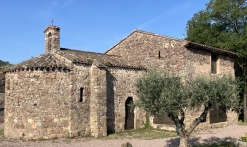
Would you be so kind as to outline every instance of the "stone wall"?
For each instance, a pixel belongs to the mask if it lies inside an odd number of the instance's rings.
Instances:
[[[184,44],[185,43],[181,40],[175,39],[173,38],[155,35],[151,35],[146,33],[134,32],[133,34],[127,37],[124,41],[117,45],[107,52],[107,54],[118,55],[122,56],[122,59],[135,63],[137,65],[139,64],[148,68],[152,68],[155,67],[159,69],[166,69],[171,70],[177,73],[182,72],[180,73],[184,73],[184,70],[186,70],[187,64],[187,62],[183,62],[189,59],[188,58],[190,52],[185,48],[183,48]]]
[[[136,92],[136,89],[134,85],[137,79],[144,72],[140,70],[127,69],[115,68],[108,68],[106,76],[107,76],[107,125],[108,131],[109,133],[114,132],[120,132],[125,130],[125,103],[128,97],[132,97],[134,101],[137,100]],[[146,120],[144,111],[140,110],[137,107],[134,111],[134,129],[139,128],[144,126]]]
[[[106,136],[107,134],[107,119],[106,121],[107,115],[107,94],[106,89],[107,91],[106,82],[106,69],[104,68],[99,68],[94,65],[92,65],[91,68],[91,90],[90,109],[90,118],[91,134],[92,136],[99,137]]]
[[[211,74],[211,53],[200,49],[187,48],[184,46],[188,43],[185,41],[176,39],[169,37],[153,34],[151,33],[135,31],[121,42],[108,51],[107,50],[107,54],[123,56],[121,58],[129,62],[146,66],[148,68],[152,68],[154,67],[160,70],[168,70],[173,72],[185,78],[186,79],[194,77],[197,75],[204,75],[209,76],[214,75],[222,76],[220,75],[231,73],[234,77],[234,64],[233,59],[222,55],[218,55],[217,68],[217,74]],[[190,124],[199,114],[197,110],[187,110],[186,113],[185,123]],[[228,119],[227,122],[229,124],[237,122],[238,118],[236,113],[229,111],[227,114]],[[207,122],[200,124],[198,128],[207,127],[227,123],[220,123],[212,125]],[[173,125],[172,128],[166,125],[160,126],[152,123],[153,126],[157,126],[169,129],[175,129]],[[151,117],[151,122],[153,122],[153,118]],[[209,114],[207,119],[209,121]],[[119,77],[115,80],[118,81]]]
[[[71,107],[69,115],[70,115],[70,119],[69,123],[70,127],[70,135],[73,136],[79,136],[77,135],[85,136],[89,136],[91,131],[90,126],[90,101],[91,91],[90,82],[91,77],[90,70],[90,66],[76,65],[75,64],[74,70],[70,72],[70,76],[71,84],[70,82],[71,88]],[[82,100],[80,103],[80,88],[83,88],[82,96]]]
[[[205,51],[193,49],[189,49],[190,53],[188,55],[187,60],[183,61],[187,63],[186,70],[184,71],[188,71],[182,74],[185,76],[189,76],[194,77],[197,75],[204,75],[208,76],[216,74],[212,74],[211,73],[211,53]],[[224,74],[230,74],[234,76],[234,62],[232,58],[221,55],[218,56],[217,67],[217,73],[216,75],[219,75],[220,76]]]
[[[134,84],[137,78],[141,75],[142,71],[122,68],[100,68],[94,65],[74,65],[74,69],[69,72],[65,71],[41,71],[37,70],[31,71],[21,71],[9,73],[6,74],[6,94],[5,129],[5,137],[16,138],[23,137],[26,139],[49,138],[71,136],[87,136],[91,135],[97,137],[105,136],[113,130],[117,132],[125,130],[125,102],[128,97],[133,97],[134,101],[136,100],[135,89]],[[134,112],[135,114],[134,124],[135,128],[143,127],[145,122],[145,113],[137,108]],[[83,89],[81,94],[81,88]]]
[[[140,32],[136,31],[121,42],[108,51],[107,54],[116,55],[122,56],[122,60],[123,59],[136,64],[142,65],[148,68],[156,68],[160,70],[168,70],[180,75],[184,77],[190,76],[194,76],[200,74],[207,75],[211,75],[211,53],[203,50],[198,49],[186,48],[187,41],[185,41],[169,37],[154,34],[145,32]],[[219,74],[229,73],[234,74],[233,59],[219,54]]]
[[[228,74],[228,73],[234,76],[235,76],[234,63],[234,59],[232,59],[232,58],[220,55],[219,58],[219,74]]]
[[[5,137],[16,138],[24,137],[24,139],[50,138],[59,137],[64,137],[68,135],[69,131],[69,122],[70,96],[71,91],[69,71],[51,70],[46,70],[42,71],[38,70],[32,70],[24,71],[19,71],[6,74],[6,80],[5,103],[5,112],[4,116],[5,120],[4,126],[4,130]]]

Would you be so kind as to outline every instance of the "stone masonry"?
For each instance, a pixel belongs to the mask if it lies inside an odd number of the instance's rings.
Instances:
[[[229,73],[234,75],[233,60],[236,54],[223,50],[151,33],[136,30],[104,54],[81,51],[65,48],[60,48],[60,28],[55,26],[48,26],[45,31],[45,53],[39,56],[23,62],[5,70],[5,108],[4,133],[7,138],[18,138],[31,139],[73,136],[87,136],[91,135],[97,137],[105,136],[111,133],[124,131],[129,122],[126,121],[127,99],[133,99],[135,102],[138,98],[135,92],[135,82],[148,68],[155,67],[161,70],[169,70],[186,78],[190,78],[199,74],[218,76]],[[134,129],[142,128],[146,122],[145,112],[139,108],[135,108],[133,115],[133,122],[130,118],[130,122],[134,124]],[[217,74],[211,74],[211,58],[212,54],[217,55]],[[236,123],[237,119],[237,114],[230,111],[227,115],[228,119],[226,123]],[[186,113],[191,114],[186,118],[186,122],[191,121],[198,112],[195,110],[190,110]],[[211,126],[208,121],[200,126],[207,127]]]
[[[173,72],[182,76],[191,76],[201,74],[207,75],[211,75],[211,54],[215,54],[218,55],[219,61],[218,59],[219,65],[217,75],[225,74],[229,73],[234,75],[234,67],[233,69],[234,62],[232,57],[237,56],[229,52],[218,49],[218,50],[208,47],[205,49],[201,46],[191,43],[187,41],[147,32],[136,30],[128,36],[110,49],[105,54],[116,55],[121,56],[124,60],[140,65],[144,66],[148,68],[154,67],[160,70],[168,70]]]
[[[70,98],[70,93],[69,88],[70,84],[69,71],[35,71],[21,71],[17,73],[7,73],[6,76],[5,110],[5,119],[4,132],[6,137],[16,138],[23,137],[27,139],[36,139],[42,137],[47,139],[57,137],[66,137],[69,131],[69,120]]]
[[[216,76],[221,76],[224,74],[230,74],[234,76],[234,62],[233,60],[235,55],[230,52],[226,52],[210,47],[202,48],[206,46],[199,46],[198,44],[189,42],[185,40],[181,40],[157,34],[136,30],[106,52],[106,54],[115,55],[121,56],[124,60],[140,65],[144,66],[147,68],[155,68],[162,71],[165,70],[170,71],[183,77],[186,79],[191,78],[197,75]],[[204,128],[227,124],[237,123],[238,119],[238,115],[231,111],[227,111],[227,122],[214,124],[210,124],[209,121],[200,124],[197,128]],[[185,124],[191,124],[194,119],[200,115],[200,111],[196,110],[186,110]],[[218,56],[217,65],[217,74],[211,74],[211,54]],[[165,125],[153,124],[153,116],[150,119],[152,126],[166,129],[170,130],[174,130],[176,128],[173,126]],[[209,113],[206,119],[209,120]]]

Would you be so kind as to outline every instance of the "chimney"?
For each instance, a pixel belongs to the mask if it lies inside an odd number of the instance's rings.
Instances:
[[[44,30],[45,36],[45,53],[53,53],[57,51],[58,50],[60,50],[60,28],[56,26],[55,26],[51,25],[53,26],[49,26]]]

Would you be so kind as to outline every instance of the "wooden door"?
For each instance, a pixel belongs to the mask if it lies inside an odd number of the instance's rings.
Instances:
[[[212,106],[210,110],[210,124],[214,123],[218,123],[217,118],[217,108],[215,104],[213,105]]]
[[[216,104],[212,105],[212,106],[210,110],[210,124],[215,123],[224,122],[228,119],[227,118],[226,112],[225,112],[222,110],[217,108]]]
[[[131,106],[130,108],[129,104],[133,104],[133,99],[134,98],[130,97],[126,100],[125,105],[125,111],[126,109],[125,118],[125,129],[127,130],[134,129],[134,112],[129,110],[131,110]]]
[[[162,124],[171,125],[175,125],[174,121],[173,121],[165,114],[161,116],[155,115],[154,118],[153,123],[156,124]]]

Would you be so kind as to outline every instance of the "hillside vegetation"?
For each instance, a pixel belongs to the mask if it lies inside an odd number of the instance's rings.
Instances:
[[[8,62],[9,61],[4,61],[0,60],[0,73],[2,73],[5,68],[12,66],[13,65]]]

